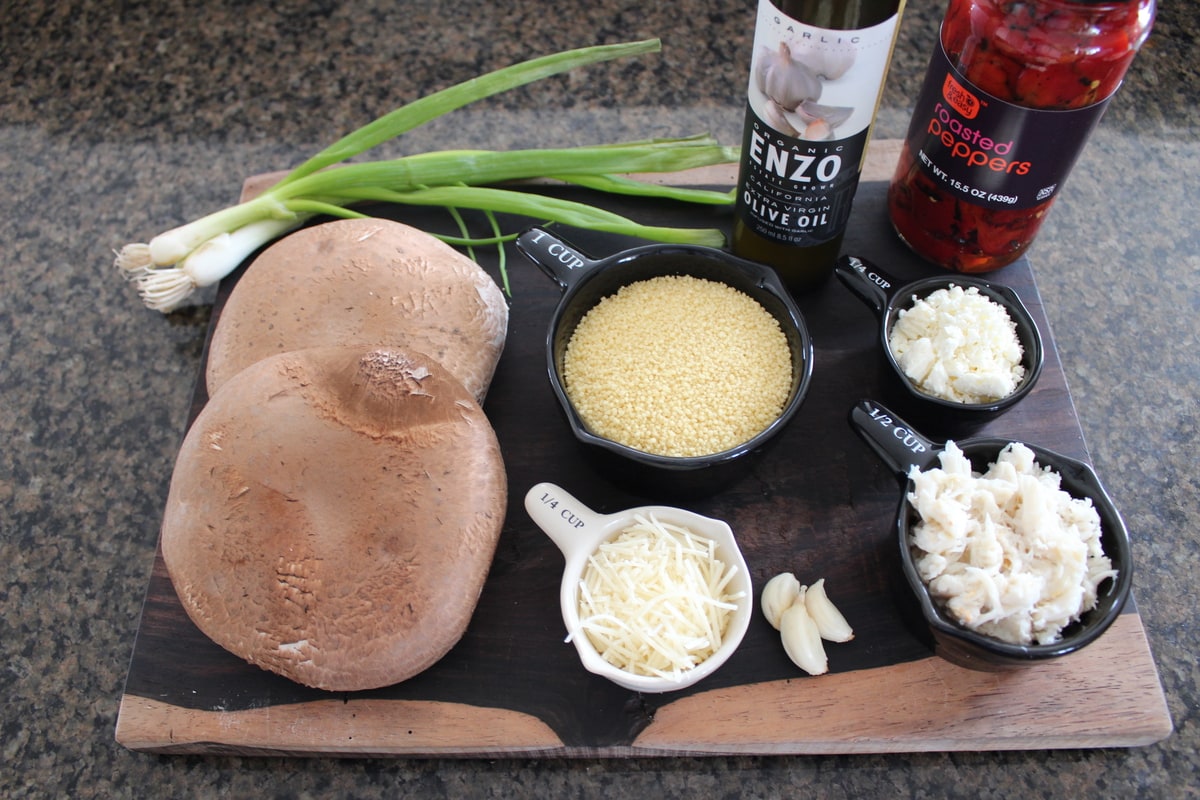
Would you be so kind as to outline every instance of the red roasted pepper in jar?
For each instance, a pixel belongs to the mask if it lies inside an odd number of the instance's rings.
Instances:
[[[1156,0],[1029,0],[951,0],[940,34],[888,195],[889,216],[898,234],[916,253],[941,266],[961,272],[987,272],[1015,261],[1030,246],[1082,148],[1152,26]]]

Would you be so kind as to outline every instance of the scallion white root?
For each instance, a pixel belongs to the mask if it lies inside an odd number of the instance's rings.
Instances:
[[[222,232],[202,242],[174,265],[169,267],[131,271],[130,277],[137,286],[145,304],[150,308],[164,312],[174,310],[197,289],[215,284],[259,248],[281,235],[299,226],[307,217],[302,214],[286,220],[267,219],[249,223],[231,232]],[[135,252],[141,252],[139,245],[133,245]],[[118,253],[118,261],[122,261],[122,255]],[[147,248],[153,254],[153,245]],[[129,262],[133,256],[123,259]]]
[[[219,282],[258,248],[319,213],[346,217],[363,216],[348,206],[368,200],[479,209],[492,226],[488,237],[442,237],[459,245],[502,243],[513,238],[498,229],[493,212],[503,212],[667,242],[723,244],[724,235],[720,230],[646,226],[592,206],[479,185],[551,177],[597,191],[664,198],[692,203],[732,205],[733,193],[671,187],[631,179],[625,174],[643,172],[665,173],[737,161],[737,148],[722,147],[706,135],[585,147],[507,152],[465,151],[426,153],[385,161],[343,164],[346,160],[448,112],[497,93],[585,65],[660,50],[660,41],[652,39],[638,42],[582,48],[533,59],[480,76],[408,103],[347,135],[301,164],[261,195],[160,234],[148,242],[125,245],[116,255],[115,265],[136,284],[146,306],[164,312],[180,307],[197,288]],[[500,271],[507,292],[507,276],[502,258]]]

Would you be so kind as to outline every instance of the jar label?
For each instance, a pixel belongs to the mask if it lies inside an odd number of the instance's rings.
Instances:
[[[922,90],[918,96],[908,134],[908,147],[926,174],[960,200],[991,209],[1026,209],[1045,202],[1058,192],[1103,113],[1109,99],[1075,110],[1032,109],[1014,105],[979,89],[957,71],[940,45],[935,50]]]
[[[781,13],[769,0],[760,0],[751,68],[736,213],[749,229],[762,237],[785,245],[812,246],[831,240],[841,233],[848,219],[900,15],[866,29],[832,30],[806,25]]]

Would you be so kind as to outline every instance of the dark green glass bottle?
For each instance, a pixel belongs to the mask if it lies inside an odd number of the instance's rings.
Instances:
[[[794,293],[819,286],[831,274],[841,244],[892,52],[905,0],[759,0],[731,248],[736,255],[773,266]]]

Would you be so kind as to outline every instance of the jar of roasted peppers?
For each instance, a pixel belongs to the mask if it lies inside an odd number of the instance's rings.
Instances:
[[[888,195],[889,216],[898,234],[915,252],[938,265],[961,272],[987,272],[1015,261],[1031,244],[1081,150],[1152,26],[1156,0],[951,0],[943,24]]]

